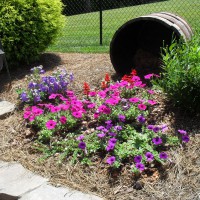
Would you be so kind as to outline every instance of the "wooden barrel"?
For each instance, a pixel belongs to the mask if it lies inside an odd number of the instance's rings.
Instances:
[[[164,46],[168,45],[169,46],[172,42],[172,38],[177,41],[182,37],[185,41],[190,40],[193,34],[192,30],[188,23],[181,17],[171,13],[165,12],[161,12],[159,13],[154,13],[144,16],[139,17],[131,20],[127,22],[118,29],[114,35],[110,44],[110,58],[114,68],[117,73],[123,75],[129,73],[132,69],[136,69],[139,73],[139,75],[144,75],[148,73],[159,73],[161,61],[160,57],[161,49]]]

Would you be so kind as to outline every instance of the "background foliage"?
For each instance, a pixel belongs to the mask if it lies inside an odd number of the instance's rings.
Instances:
[[[44,51],[54,40],[63,26],[64,22],[64,18],[61,13],[62,13],[62,4],[60,0],[2,0],[0,2],[0,38],[3,44],[3,46],[10,64],[18,62],[28,62],[36,58],[38,54]]]

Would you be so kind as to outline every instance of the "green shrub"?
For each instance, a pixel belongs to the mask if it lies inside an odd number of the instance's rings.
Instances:
[[[51,44],[59,33],[64,24],[64,16],[60,13],[62,13],[62,4],[60,0],[0,0],[0,38],[2,42],[8,59],[10,64],[28,63],[29,61],[33,60]]]
[[[199,31],[197,31],[193,37],[192,40],[186,43],[173,43],[169,48],[165,48],[162,56],[164,65],[163,66],[163,72],[160,79],[153,82],[155,84],[161,87],[164,91],[173,101],[175,105],[188,112],[193,113],[200,113],[200,46]]]

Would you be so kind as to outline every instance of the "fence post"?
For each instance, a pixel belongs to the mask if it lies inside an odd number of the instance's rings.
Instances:
[[[103,30],[103,25],[102,12],[102,0],[99,0],[99,15],[100,29],[100,43],[101,47],[103,43],[103,37],[102,39],[103,35],[103,31],[102,28]]]

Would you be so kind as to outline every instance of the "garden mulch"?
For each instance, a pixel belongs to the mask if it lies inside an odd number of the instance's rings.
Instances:
[[[63,185],[86,192],[92,192],[106,199],[114,200],[155,199],[184,199],[200,199],[200,116],[189,116],[173,106],[168,100],[165,94],[157,91],[156,98],[158,104],[152,111],[152,116],[149,120],[153,122],[164,123],[168,124],[171,131],[177,131],[177,129],[185,129],[191,134],[191,140],[187,145],[178,147],[170,151],[170,159],[163,167],[159,166],[143,173],[138,178],[127,171],[128,167],[123,168],[121,171],[113,171],[97,160],[96,164],[88,167],[82,166],[78,163],[73,166],[66,162],[58,165],[58,155],[43,161],[37,159],[42,156],[32,148],[32,139],[30,130],[26,128],[22,116],[22,111],[18,106],[14,113],[4,119],[0,120],[0,159],[6,161],[18,161],[25,167],[46,177],[55,185]],[[42,64],[47,73],[51,73],[57,66],[63,67],[69,72],[74,72],[75,80],[72,88],[80,97],[82,94],[82,86],[85,81],[89,83],[92,88],[98,88],[106,72],[110,74],[114,81],[117,77],[110,61],[108,54],[104,54],[52,53],[46,53],[41,56],[39,61],[20,68],[11,70],[12,82],[11,88],[9,85],[9,80],[5,71],[0,73],[0,98],[17,104],[17,95],[15,91],[18,86],[25,86],[26,75],[30,74],[29,68],[35,66]]]

